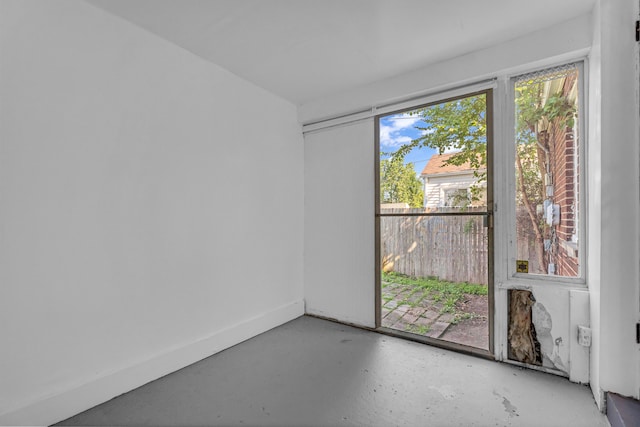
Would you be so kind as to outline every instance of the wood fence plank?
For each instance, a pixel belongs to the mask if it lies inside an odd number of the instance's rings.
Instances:
[[[445,216],[381,217],[381,254],[385,271],[393,271],[415,277],[437,277],[442,280],[480,284],[487,284],[488,261],[487,230],[483,225],[483,218],[480,213],[478,216]],[[414,213],[425,212],[420,209],[383,209],[382,213]]]

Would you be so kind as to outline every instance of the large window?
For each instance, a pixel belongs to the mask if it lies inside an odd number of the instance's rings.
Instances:
[[[578,278],[582,276],[583,258],[581,237],[583,233],[582,184],[582,161],[583,144],[580,130],[582,110],[581,64],[570,64],[523,75],[512,79],[515,107],[515,217],[516,273]]]

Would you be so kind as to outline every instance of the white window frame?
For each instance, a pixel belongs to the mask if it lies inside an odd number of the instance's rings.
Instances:
[[[441,188],[441,199],[443,207],[459,207],[455,205],[448,205],[449,201],[455,197],[456,193],[464,191],[468,200],[471,201],[471,194],[470,187],[466,186],[454,186],[446,188]],[[451,196],[448,195],[450,192]]]
[[[494,209],[496,213],[495,260],[507,260],[506,265],[500,266],[496,265],[496,282],[498,287],[511,288],[528,288],[532,285],[545,285],[577,287],[586,287],[587,267],[586,262],[587,238],[586,234],[588,219],[586,210],[588,195],[586,176],[588,175],[588,165],[586,157],[588,140],[586,141],[587,132],[585,119],[588,115],[587,106],[587,58],[582,58],[550,64],[540,67],[528,69],[502,76],[498,80],[498,92],[504,95],[497,100],[496,110],[503,114],[496,114],[497,120],[495,127],[497,134],[494,155],[494,167],[495,199],[497,204]],[[517,77],[531,72],[540,71],[566,64],[576,64],[579,71],[579,98],[577,128],[578,138],[578,164],[580,168],[578,183],[578,218],[576,222],[578,229],[578,265],[579,271],[577,277],[566,277],[544,274],[516,273],[517,249],[516,220],[515,145],[515,88],[514,83]]]

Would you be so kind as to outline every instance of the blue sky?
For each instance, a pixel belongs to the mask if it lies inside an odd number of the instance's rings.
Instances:
[[[385,153],[394,152],[401,146],[422,135],[424,131],[416,130],[415,126],[427,127],[425,122],[421,121],[419,117],[410,115],[406,113],[391,115],[380,118],[380,151]],[[405,158],[405,163],[412,163],[418,177],[424,168],[429,159],[437,150],[426,147],[413,149]]]

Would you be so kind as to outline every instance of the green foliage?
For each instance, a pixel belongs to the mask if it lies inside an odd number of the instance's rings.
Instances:
[[[457,293],[479,295],[487,295],[487,287],[484,285],[473,284],[466,282],[452,282],[442,281],[435,278],[416,278],[394,272],[382,272],[382,279],[383,283],[393,283],[407,285],[412,285],[422,289],[438,291],[444,294],[452,294]]]
[[[429,325],[419,325],[411,324],[406,326],[406,331],[409,332],[420,335],[425,335],[430,332],[431,328]]]
[[[486,120],[486,98],[485,94],[481,94],[423,108],[408,113],[421,117],[426,126],[415,126],[421,131],[422,136],[403,146],[395,153],[396,157],[404,158],[413,148],[429,147],[437,150],[440,154],[453,151],[458,151],[446,161],[445,165],[460,165],[469,164],[478,183],[486,181],[486,172],[481,170],[486,168],[487,157],[486,142],[487,125]],[[482,196],[482,188],[478,186],[471,186],[471,200],[467,202],[480,200]]]
[[[563,79],[549,82],[531,80],[522,82],[515,87],[516,123],[516,202],[519,207],[525,207],[526,215],[517,218],[517,231],[534,236],[536,254],[539,264],[537,273],[544,273],[544,253],[543,240],[549,231],[543,220],[543,215],[537,211],[536,207],[542,204],[546,197],[545,182],[545,175],[549,174],[551,186],[553,185],[552,156],[553,147],[550,141],[554,141],[556,136],[553,132],[564,132],[564,128],[573,126],[576,104],[561,92],[545,95],[546,88],[564,85]]]
[[[537,124],[542,118],[543,113],[542,102],[542,94],[543,86],[540,84],[528,84],[525,82],[515,88],[516,116],[516,134],[518,135],[527,129],[531,134],[535,132]]]
[[[397,284],[409,287],[409,292],[405,291],[406,295],[398,303],[398,305],[409,305],[413,308],[428,299],[434,303],[441,303],[440,313],[453,313],[453,323],[470,318],[471,314],[458,311],[457,304],[463,299],[465,295],[488,295],[488,286],[468,283],[459,283],[443,281],[433,278],[416,278],[393,272],[382,272],[382,276],[383,286],[390,283]],[[418,298],[415,297],[417,293]]]
[[[515,98],[517,113],[516,134],[528,131],[534,134],[538,129],[538,125],[545,122],[548,123],[555,121],[564,126],[573,126],[573,116],[576,111],[576,106],[565,96],[560,93],[553,94],[544,99],[544,82],[523,82],[515,88]]]
[[[541,175],[539,164],[537,144],[534,142],[520,143],[516,145],[517,155],[519,156],[522,167],[523,187],[521,186],[519,174],[516,174],[516,182],[518,191],[516,191],[516,202],[518,206],[524,205],[524,195],[520,189],[524,188],[528,201],[533,206],[542,204],[545,195],[544,190],[543,179]]]
[[[411,285],[420,289],[434,292],[445,298],[452,295],[472,294],[473,295],[487,295],[487,287],[484,285],[478,285],[473,283],[461,282],[448,282],[441,280],[431,278],[419,277],[410,277],[403,274],[392,272],[382,272],[382,281],[389,283],[397,283],[403,285]]]
[[[544,82],[524,82],[515,87],[516,95],[515,99],[517,120],[516,127],[517,154],[522,161],[525,191],[532,205],[540,204],[544,198],[544,183],[541,168],[547,160],[544,156],[544,151],[549,149],[548,140],[542,132],[548,132],[551,124],[555,123],[561,127],[572,126],[576,107],[568,98],[560,93],[553,94],[544,99]],[[522,202],[522,193],[518,197]]]
[[[473,219],[469,219],[469,220],[465,222],[463,229],[463,233],[465,234],[469,234],[473,229],[474,224],[474,220]]]
[[[568,98],[564,96],[560,93],[556,93],[548,98],[547,99],[543,107],[543,115],[550,121],[558,120],[564,127],[572,127],[574,123],[573,117],[576,111],[576,107],[574,103],[570,102]]]
[[[542,237],[544,232],[540,214],[534,214],[537,206],[543,203],[546,196],[544,175],[550,166],[549,151],[550,132],[572,126],[577,106],[574,101],[560,91],[552,94],[544,93],[548,88],[562,86],[564,77],[558,77],[550,86],[548,82],[531,80],[519,83],[515,88],[516,118],[515,128],[516,146],[516,202],[518,206],[524,206],[528,213],[522,226],[535,233],[538,250],[538,258],[542,258]],[[415,148],[428,147],[435,149],[441,154],[452,151],[457,152],[444,163],[448,165],[459,165],[468,164],[475,170],[474,174],[478,184],[486,180],[487,153],[486,95],[481,94],[438,104],[413,111],[408,114],[420,117],[423,125],[415,127],[422,132],[422,136],[401,147],[394,155],[393,160],[402,162],[405,156]],[[481,200],[482,195],[482,185],[471,186],[471,201]],[[460,201],[459,205],[464,206],[464,201]],[[544,260],[538,259],[541,266]]]
[[[448,202],[451,202],[451,206],[453,206],[465,208],[469,207],[474,199],[473,194],[470,195],[467,191],[467,189],[456,189],[453,193],[449,198]],[[447,193],[444,194],[447,195]]]
[[[431,106],[411,112],[410,115],[419,115],[423,122],[427,123],[427,127],[415,126],[424,134],[407,145],[412,148],[427,146],[438,150],[439,154],[454,150],[460,152],[449,160],[447,164],[460,165],[469,162],[474,169],[481,169],[486,163],[486,104],[485,95],[482,94]]]
[[[468,163],[474,169],[483,169],[486,164],[486,134],[487,130],[486,117],[486,96],[482,94],[423,108],[409,114],[422,116],[422,121],[428,124],[426,127],[416,126],[416,128],[422,131],[423,135],[409,144],[422,147],[427,146],[438,150],[441,155],[446,151],[458,151],[458,153],[450,158],[446,164],[461,165]]]
[[[412,164],[404,164],[404,159],[398,156],[394,156],[390,158],[381,160],[380,165],[380,198],[381,203],[406,203],[411,207],[422,207],[423,203],[423,187],[422,183],[417,177]]]
[[[460,313],[455,313],[453,320],[450,322],[453,324],[457,324],[461,322],[461,321],[474,319],[474,318],[478,317],[476,314],[472,313],[462,313],[458,312]]]

